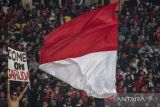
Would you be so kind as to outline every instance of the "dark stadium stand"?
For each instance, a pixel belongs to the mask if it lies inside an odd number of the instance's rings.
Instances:
[[[96,99],[92,97],[88,97],[85,92],[78,90],[73,88],[67,84],[53,77],[38,69],[39,65],[39,49],[43,41],[43,37],[53,29],[54,29],[61,25],[62,21],[61,18],[61,14],[63,14],[63,21],[65,22],[89,11],[93,8],[100,6],[95,4],[89,7],[75,3],[74,4],[70,3],[66,4],[63,1],[63,7],[64,8],[60,9],[57,0],[33,0],[33,8],[28,5],[25,9],[21,4],[21,0],[0,0],[0,107],[7,107],[7,100],[6,98],[7,94],[6,90],[7,78],[7,47],[10,47],[14,49],[27,52],[28,64],[30,73],[31,89],[28,90],[23,97],[20,103],[20,107],[103,107],[104,102],[100,99]],[[129,0],[125,2],[121,14],[119,14],[119,45],[117,67],[117,72],[116,74],[117,82],[116,84],[118,93],[160,93],[160,0]],[[21,82],[11,82],[11,91],[15,91],[19,94],[25,84]],[[147,107],[160,107],[160,100],[154,100],[152,104],[149,102]],[[109,105],[106,107],[110,107]]]

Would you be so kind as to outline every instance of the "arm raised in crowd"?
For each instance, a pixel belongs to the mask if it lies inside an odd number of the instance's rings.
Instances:
[[[23,96],[27,89],[29,85],[29,82],[27,85],[20,94],[18,98],[20,100]]]
[[[10,80],[8,80],[7,83],[7,99],[10,100],[11,100],[10,95]]]

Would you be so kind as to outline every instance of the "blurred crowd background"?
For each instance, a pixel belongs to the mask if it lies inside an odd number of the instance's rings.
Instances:
[[[6,89],[7,77],[7,63],[8,57],[7,46],[17,50],[27,52],[28,64],[30,74],[31,88],[27,90],[20,103],[20,107],[103,107],[101,101],[92,97],[88,97],[86,93],[82,91],[77,90],[65,83],[47,74],[39,69],[39,49],[43,42],[43,37],[56,28],[62,24],[78,16],[94,9],[102,6],[101,3],[103,1],[95,0],[62,0],[62,3],[59,3],[59,0],[29,0],[27,5],[20,0],[0,0],[0,107],[7,107],[7,93]],[[119,17],[119,32],[118,36],[119,42],[118,58],[117,63],[117,74],[116,72],[117,83],[116,84],[118,93],[160,93],[160,4],[159,0],[125,0],[121,13],[118,11],[117,13]],[[16,91],[18,95],[24,88],[26,83],[20,82],[11,82],[11,91]],[[154,100],[154,107],[160,107],[160,100]],[[149,102],[144,106],[148,107],[152,107]],[[104,0],[104,4],[109,2],[106,0]]]

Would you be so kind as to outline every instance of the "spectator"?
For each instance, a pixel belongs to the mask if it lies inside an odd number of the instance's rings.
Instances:
[[[22,98],[28,87],[28,85],[26,86],[22,92],[22,94],[21,92],[19,96],[18,93],[15,91],[12,92],[10,96],[10,80],[8,83],[7,95],[8,101],[8,106],[11,107],[19,107],[20,101]]]
[[[48,107],[48,102],[47,101],[43,101],[42,104],[42,106],[40,107]]]
[[[7,107],[7,100],[5,94],[4,90],[3,92],[2,90],[0,93],[0,107]]]

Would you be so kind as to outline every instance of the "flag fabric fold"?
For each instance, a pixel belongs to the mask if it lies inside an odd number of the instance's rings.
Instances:
[[[40,69],[57,78],[69,84],[73,87],[82,90],[86,91],[89,96],[100,98],[105,98],[116,93],[115,81],[116,82],[115,76],[116,68],[117,52],[118,44],[117,40],[118,28],[118,20],[116,15],[115,10],[117,3],[114,3],[104,7],[93,10],[70,21],[61,26],[50,33],[44,37],[44,43],[40,50]]]

